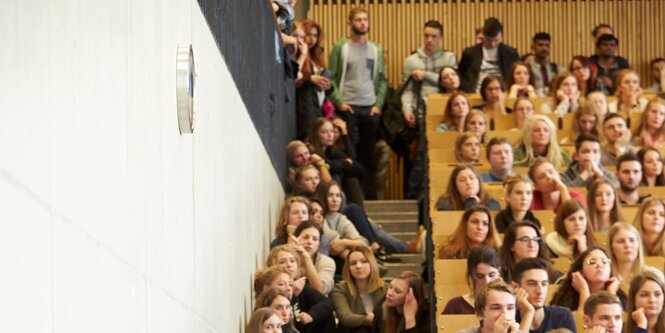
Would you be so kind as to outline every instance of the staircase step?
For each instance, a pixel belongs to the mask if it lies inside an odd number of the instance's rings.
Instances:
[[[391,232],[390,234],[395,237],[402,240],[407,241],[413,239],[417,234],[417,229],[411,232]]]
[[[376,212],[368,213],[369,217],[376,221],[408,220],[418,221],[418,211],[383,211],[381,212]]]
[[[414,254],[408,253],[410,254],[393,254],[393,257],[399,258],[403,261],[400,263],[407,264],[405,263],[412,264],[420,264],[423,260],[422,256],[419,254]]]
[[[365,200],[364,203],[364,208],[368,215],[375,212],[396,211],[417,211],[418,209],[416,200]]]
[[[395,232],[414,232],[418,230],[417,222],[409,221],[398,221],[382,222],[374,221],[381,225],[385,231],[391,234]]]

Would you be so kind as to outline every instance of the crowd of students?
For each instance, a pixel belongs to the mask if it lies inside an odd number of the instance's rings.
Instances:
[[[638,74],[616,52],[618,41],[609,25],[600,24],[593,32],[597,53],[589,57],[573,56],[567,68],[549,61],[550,35],[541,31],[532,38],[532,52],[520,58],[516,50],[502,42],[503,27],[496,18],[489,18],[478,32],[478,43],[464,50],[458,64],[454,53],[441,48],[443,26],[435,20],[424,23],[423,46],[404,60],[402,106],[405,124],[420,130],[413,148],[415,164],[423,163],[427,153],[425,137],[425,101],[428,95],[442,93],[449,97],[437,131],[459,133],[453,147],[458,164],[452,170],[446,190],[436,202],[436,209],[464,211],[460,221],[446,221],[454,231],[435,255],[439,258],[467,260],[466,276],[471,290],[452,299],[443,310],[443,314],[476,314],[481,325],[460,332],[503,333],[523,331],[546,332],[559,328],[576,332],[573,311],[584,312],[584,323],[593,333],[622,332],[622,310],[629,311],[625,332],[665,333],[663,313],[664,282],[661,270],[644,265],[645,256],[665,256],[665,200],[639,195],[638,186],[665,186],[662,157],[658,148],[665,145],[665,98],[644,99]],[[327,59],[321,43],[325,33],[315,21],[294,22],[293,0],[272,0],[285,45],[296,66],[297,139],[285,147],[288,161],[287,198],[282,206],[266,263],[254,276],[255,307],[245,332],[429,332],[434,316],[430,315],[425,283],[420,274],[404,271],[387,283],[382,278],[385,262],[399,261],[391,254],[417,252],[417,238],[408,242],[391,236],[365,214],[364,201],[379,198],[388,150],[378,141],[381,115],[388,87],[382,48],[368,39],[369,13],[361,7],[352,8],[348,17],[350,36],[336,41]],[[517,143],[501,137],[486,138],[499,115],[513,114],[517,131],[521,132]],[[408,197],[423,197],[423,169],[416,166],[409,178]],[[665,59],[658,58],[651,63],[656,84],[648,90],[661,93],[665,84]],[[574,113],[573,128],[565,138],[557,138],[557,126],[550,115],[562,116]],[[532,210],[553,210],[556,214],[553,231],[545,229]],[[624,204],[641,204],[633,223],[624,222],[620,207]],[[484,189],[487,183],[503,183],[505,198],[492,198]],[[568,258],[573,262],[565,273],[552,267],[553,257]],[[594,236],[595,231],[609,232],[607,248],[602,248]],[[483,146],[489,166],[487,173],[477,173]],[[549,306],[544,304],[549,284],[560,284]],[[643,114],[633,133],[629,122],[633,113]],[[533,99],[550,95],[551,99],[537,108]],[[472,107],[471,99],[477,92],[483,104]],[[515,172],[514,167],[528,167],[528,175]],[[586,187],[587,197],[569,187]],[[608,103],[608,94],[615,94],[616,100]],[[573,154],[565,148],[573,143]]]

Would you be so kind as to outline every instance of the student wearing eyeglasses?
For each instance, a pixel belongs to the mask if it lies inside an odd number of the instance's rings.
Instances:
[[[617,296],[625,307],[627,298],[624,292],[619,288],[620,282],[612,270],[611,260],[604,249],[598,246],[591,246],[577,257],[570,267],[558,290],[549,304],[567,307],[572,311],[583,311],[584,303],[594,292],[605,291]]]
[[[555,270],[551,265],[550,253],[542,238],[540,230],[536,225],[528,221],[511,223],[508,227],[504,235],[504,240],[500,250],[501,264],[501,275],[504,281],[512,281],[512,270],[515,265],[520,262],[527,259],[539,259],[546,267],[548,274],[550,283],[555,283],[564,275],[559,271]]]

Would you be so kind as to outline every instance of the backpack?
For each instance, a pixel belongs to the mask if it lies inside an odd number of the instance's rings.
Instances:
[[[413,81],[410,76],[407,81],[396,90],[389,86],[386,96],[386,101],[383,108],[381,122],[381,132],[384,139],[389,145],[394,152],[401,156],[409,156],[409,144],[418,136],[417,128],[408,126],[404,118],[401,99],[402,95],[411,82],[413,82],[413,92],[415,96],[418,96],[416,100],[416,111],[421,102],[420,93],[423,82]]]

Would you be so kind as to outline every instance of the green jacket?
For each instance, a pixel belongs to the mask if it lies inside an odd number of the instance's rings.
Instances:
[[[346,72],[346,59],[345,55],[347,51],[346,45],[348,44],[348,39],[342,38],[334,44],[331,52],[329,56],[329,69],[333,74],[333,78],[332,82],[333,90],[330,96],[335,106],[339,107],[342,103],[342,92],[344,79]],[[373,78],[376,98],[375,105],[380,108],[383,106],[388,86],[388,82],[386,77],[385,70],[384,56],[381,47],[377,44],[368,40],[369,45],[374,48],[376,55],[375,69]]]

